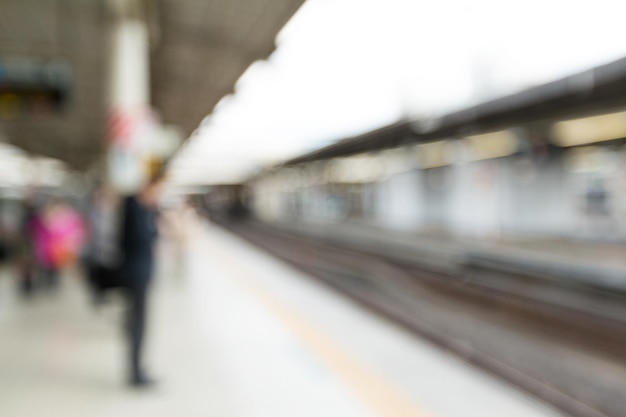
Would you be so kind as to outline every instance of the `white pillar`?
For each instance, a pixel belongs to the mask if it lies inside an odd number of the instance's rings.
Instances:
[[[108,170],[109,180],[115,188],[124,193],[130,193],[137,190],[147,179],[147,161],[150,156],[150,147],[156,131],[154,117],[150,107],[149,40],[149,32],[145,17],[144,2],[140,0],[108,0],[113,20],[111,34],[109,101],[109,112],[108,134],[109,138],[108,161]]]

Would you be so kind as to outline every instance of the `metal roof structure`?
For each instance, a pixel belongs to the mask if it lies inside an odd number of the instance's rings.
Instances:
[[[102,149],[105,125],[106,35],[106,12],[102,1],[61,0],[51,1],[23,0],[8,0],[2,2],[0,17],[0,57],[4,68],[7,61],[29,61],[35,66],[42,60],[58,60],[67,64],[73,73],[69,100],[59,113],[10,118],[4,118],[0,122],[0,130],[5,140],[29,152],[60,159],[75,167],[84,168]]]
[[[6,0],[2,2],[0,17],[0,79],[4,62],[11,62],[49,62],[61,63],[71,70],[71,80],[66,101],[58,112],[24,117],[0,117],[0,139],[13,144],[29,152],[59,159],[78,170],[85,170],[102,154],[105,144],[107,117],[107,91],[110,43],[109,28],[112,19],[107,0]],[[141,0],[148,11],[151,45],[151,102],[163,123],[177,125],[188,136],[212,110],[220,99],[233,91],[235,82],[252,62],[269,57],[275,47],[275,38],[278,32],[302,4],[304,0]]]
[[[161,0],[157,9],[158,37],[152,58],[152,80],[153,104],[161,114],[163,122],[180,126],[189,135],[211,111],[221,98],[233,92],[236,81],[253,61],[265,59],[275,50],[275,36],[305,0]]]
[[[625,108],[626,104],[626,58],[552,82],[452,113],[427,123],[418,121],[401,121],[355,137],[345,139],[323,148],[284,162],[283,166],[291,166],[303,163],[398,147],[412,143],[425,142],[497,130],[532,122],[537,122],[574,117]]]

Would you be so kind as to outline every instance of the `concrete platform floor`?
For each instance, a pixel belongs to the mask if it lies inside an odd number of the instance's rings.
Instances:
[[[39,293],[27,301],[17,296],[10,270],[0,272],[0,417],[117,417],[122,416],[179,417],[211,416],[222,417],[375,417],[544,417],[560,415],[526,395],[438,350],[235,237],[215,227],[195,221],[188,248],[174,260],[172,246],[165,241],[160,250],[162,261],[153,287],[147,356],[150,370],[161,382],[154,391],[138,392],[125,387],[125,351],[122,337],[123,303],[115,294],[101,310],[93,309],[78,272],[66,273],[58,293]]]

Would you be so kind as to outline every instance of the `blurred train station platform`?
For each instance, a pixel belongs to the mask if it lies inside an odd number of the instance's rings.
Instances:
[[[150,309],[148,361],[152,372],[162,381],[154,390],[145,392],[128,390],[122,380],[124,351],[121,339],[122,303],[113,295],[97,309],[91,304],[81,276],[74,272],[65,274],[58,292],[38,294],[29,300],[18,297],[10,270],[4,269],[1,276],[0,329],[0,415],[16,417],[38,415],[61,416],[171,416],[310,416],[479,417],[494,416],[528,417],[560,415],[529,396],[439,350],[358,305],[221,228],[193,218],[188,226],[193,231],[181,270],[167,247],[168,241],[162,243],[160,265]]]
[[[531,0],[503,5],[492,0],[390,0],[1,0],[0,5],[0,417],[50,416],[389,417],[626,417],[626,40],[623,34],[624,1]]]

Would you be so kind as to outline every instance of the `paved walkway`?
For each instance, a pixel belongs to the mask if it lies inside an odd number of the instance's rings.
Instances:
[[[163,263],[154,285],[148,356],[151,371],[163,381],[156,391],[138,392],[124,387],[124,351],[121,337],[122,303],[114,297],[104,308],[96,312],[89,303],[77,274],[66,274],[59,293],[38,295],[29,301],[18,299],[7,271],[0,274],[0,417],[38,416],[86,417],[140,416],[299,417],[339,416],[344,417],[555,417],[556,413],[511,388],[441,352],[220,229],[196,224],[188,253],[186,274],[175,274],[167,245],[163,245]]]

